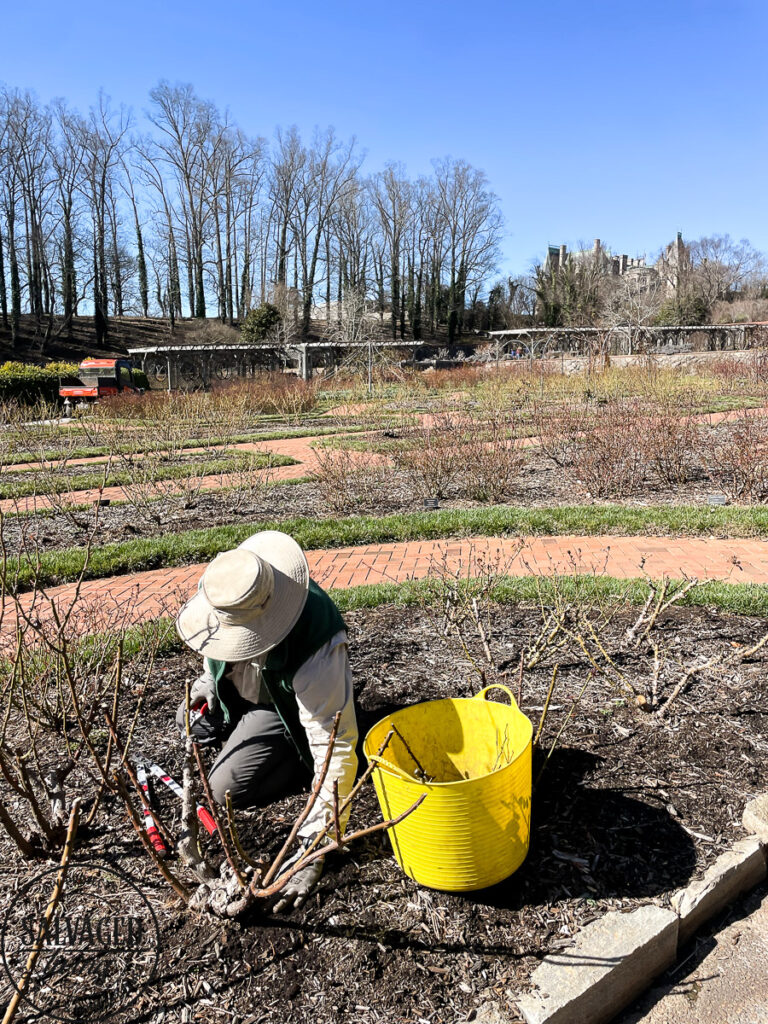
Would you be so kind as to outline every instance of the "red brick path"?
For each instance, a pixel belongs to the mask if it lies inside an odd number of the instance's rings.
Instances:
[[[307,552],[313,577],[327,589],[420,579],[441,570],[475,577],[486,565],[512,576],[593,573],[628,579],[642,575],[680,577],[684,575],[741,583],[768,584],[768,542],[757,540],[718,540],[706,538],[676,538],[596,536],[548,536],[517,539],[479,538],[385,544]],[[82,602],[77,608],[84,632],[126,619],[135,624],[163,615],[173,615],[184,600],[194,592],[204,564],[84,582],[81,589]],[[46,591],[63,612],[70,606],[75,588],[71,583]],[[7,619],[3,631],[13,627]]]

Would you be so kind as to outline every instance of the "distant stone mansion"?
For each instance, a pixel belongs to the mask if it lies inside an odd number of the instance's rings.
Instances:
[[[568,264],[581,265],[591,262],[606,276],[625,277],[634,291],[643,292],[658,284],[668,296],[676,294],[683,274],[691,266],[690,249],[682,240],[682,233],[678,232],[676,238],[665,247],[655,264],[647,265],[645,256],[633,258],[625,254],[616,255],[602,245],[600,239],[596,238],[591,249],[568,251],[566,245],[548,246],[544,269],[549,274],[556,274]]]

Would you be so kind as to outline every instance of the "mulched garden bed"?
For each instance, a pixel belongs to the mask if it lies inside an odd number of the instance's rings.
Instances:
[[[340,511],[332,511],[318,484],[312,482],[231,490],[202,492],[192,496],[189,507],[183,508],[179,500],[161,502],[155,505],[122,503],[100,508],[93,543],[99,544],[230,524],[240,521],[253,521],[256,529],[260,520],[278,520],[304,516],[315,519],[328,519],[347,514],[383,515],[424,511],[423,497],[411,481],[393,469],[389,474],[385,485],[372,499]],[[711,495],[721,493],[711,481],[703,477],[674,488],[649,487],[643,494],[624,499],[593,498],[538,452],[532,451],[513,492],[507,499],[508,504],[525,507],[551,507],[561,505],[619,503],[631,508],[657,505],[706,504]],[[4,520],[3,531],[9,550],[21,545],[23,533],[48,550],[80,545],[93,526],[95,513],[89,509],[64,513],[59,512],[34,519],[10,516]],[[479,508],[487,503],[462,498],[454,485],[440,501],[440,508]],[[150,510],[161,518],[159,523],[148,516]]]
[[[277,919],[258,915],[233,925],[178,911],[171,894],[139,851],[135,836],[115,810],[105,828],[103,814],[78,854],[109,858],[141,881],[161,924],[162,950],[157,980],[120,1021],[231,1021],[235,1024],[324,1022],[453,1024],[472,1019],[475,1008],[487,998],[506,999],[522,988],[543,954],[567,946],[576,929],[607,910],[629,908],[646,901],[667,902],[670,893],[699,874],[739,835],[742,805],[764,785],[768,756],[768,686],[762,654],[727,671],[696,677],[660,720],[599,677],[591,682],[534,792],[531,850],[522,868],[507,882],[476,894],[453,895],[422,889],[399,872],[385,838],[377,834],[330,861],[318,890],[303,909]],[[415,701],[475,694],[483,685],[461,653],[440,635],[431,612],[385,606],[347,614],[362,734],[377,720]],[[699,609],[671,609],[653,632],[659,645],[686,666],[698,658],[754,644],[768,629],[765,621]],[[178,774],[181,750],[172,719],[186,679],[197,674],[198,660],[193,654],[177,654],[160,661],[135,746]],[[589,663],[578,653],[565,648],[525,675],[521,707],[537,723],[555,660],[560,662],[560,677],[541,745],[546,751],[589,673]],[[515,666],[541,614],[533,607],[505,606],[490,611],[491,644],[516,689]],[[254,850],[276,852],[305,798],[298,793],[263,810],[239,815],[243,838]],[[601,636],[629,681],[643,687],[650,676],[653,652],[646,643],[637,650],[621,648],[619,640],[637,609],[617,615]],[[43,865],[23,863],[6,842],[0,863],[5,894]],[[380,815],[370,785],[353,808],[352,824],[373,823]],[[179,809],[164,792],[158,794],[168,818]],[[544,758],[536,755],[534,778]]]

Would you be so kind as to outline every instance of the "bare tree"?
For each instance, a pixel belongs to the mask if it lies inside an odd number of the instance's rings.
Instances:
[[[87,119],[80,119],[78,127],[84,159],[85,173],[82,188],[91,216],[92,239],[94,320],[97,346],[104,347],[108,336],[110,268],[119,274],[119,256],[115,255],[118,246],[114,199],[125,139],[130,128],[130,114],[123,108],[113,112],[108,98],[100,94],[97,107],[91,108]],[[113,294],[116,285],[113,279]]]
[[[710,307],[715,300],[727,298],[739,290],[754,276],[764,270],[765,264],[763,255],[752,247],[751,243],[745,238],[737,242],[727,234],[700,238],[690,244],[692,269],[689,285],[695,293],[701,296]]]
[[[305,338],[309,332],[313,293],[324,235],[338,206],[353,187],[360,161],[355,152],[355,139],[345,144],[337,141],[333,129],[328,129],[325,133],[317,134],[303,164],[298,194],[292,218],[296,249],[301,269],[302,310],[301,335]]]
[[[435,180],[440,212],[445,221],[448,241],[448,339],[451,344],[462,331],[467,290],[474,282],[481,281],[495,268],[502,225],[502,219],[496,195],[489,190],[486,175],[464,161],[445,158],[435,164]]]
[[[401,281],[404,239],[411,215],[410,184],[405,177],[402,165],[392,163],[370,181],[370,192],[373,205],[377,213],[379,225],[383,235],[382,255],[388,259],[390,291],[392,337],[397,338],[399,317],[400,321],[400,334],[404,335],[404,318],[401,311]]]

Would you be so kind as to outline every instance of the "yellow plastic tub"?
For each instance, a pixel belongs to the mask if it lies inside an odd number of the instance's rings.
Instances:
[[[509,877],[522,863],[528,851],[530,827],[532,723],[520,712],[510,691],[501,685],[486,688],[474,697],[430,701],[400,710],[378,722],[368,733],[363,744],[367,759],[376,764],[372,777],[384,818],[396,818],[426,792],[426,798],[410,816],[389,831],[395,857],[405,873],[424,886],[445,891],[470,891],[491,886]],[[494,689],[501,689],[509,696],[510,705],[487,700],[487,693]],[[395,729],[383,756],[376,756],[389,731]]]

